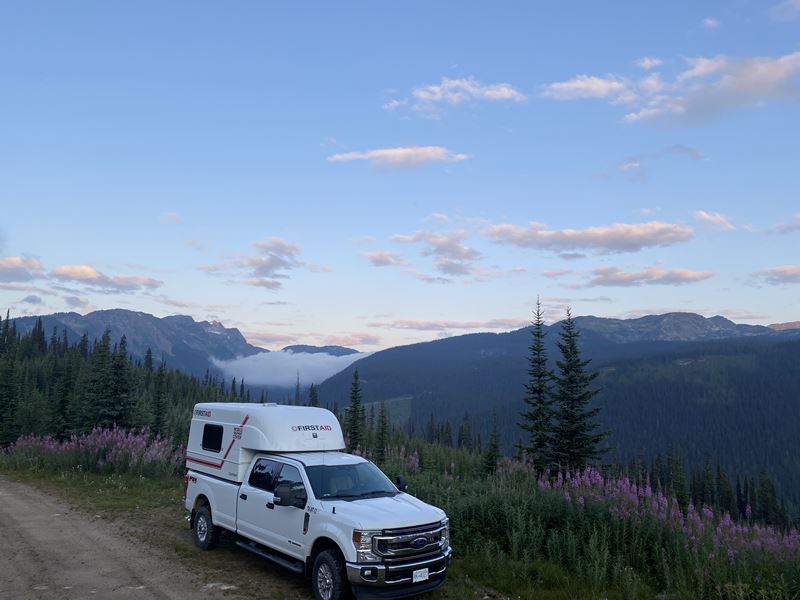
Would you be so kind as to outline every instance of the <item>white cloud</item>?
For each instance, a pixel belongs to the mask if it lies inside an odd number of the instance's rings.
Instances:
[[[530,324],[528,321],[514,318],[496,318],[482,321],[463,321],[442,319],[436,320],[397,319],[392,321],[371,323],[370,326],[378,328],[423,331],[477,330],[498,330],[507,331],[521,328]]]
[[[710,212],[699,210],[692,213],[695,218],[707,224],[712,225],[727,230],[735,230],[736,228],[730,220],[719,212]]]
[[[714,30],[720,27],[721,24],[719,20],[713,17],[705,17],[701,22],[703,27],[708,30]]]
[[[335,154],[327,158],[329,162],[345,162],[363,160],[369,161],[375,166],[408,167],[417,167],[429,162],[459,162],[469,159],[468,155],[454,152],[441,146],[411,146],[407,147],[399,147],[376,149],[360,152],[348,152]]]
[[[388,111],[393,111],[404,106],[408,105],[408,99],[405,98],[401,99],[393,99],[388,101],[384,103],[383,108]]]
[[[438,271],[447,275],[467,275],[471,273],[474,262],[483,256],[478,251],[464,243],[466,232],[462,230],[445,233],[437,233],[426,230],[420,230],[410,235],[393,235],[391,240],[403,243],[421,243],[425,245],[423,254],[434,257],[434,265]]]
[[[552,83],[543,86],[542,95],[557,100],[571,100],[595,98],[609,99],[613,101],[630,101],[632,97],[628,82],[616,76],[598,77],[581,74],[565,81]]]
[[[43,265],[38,259],[25,257],[5,257],[0,259],[0,282],[21,282],[30,281],[42,277],[43,273]]]
[[[149,277],[139,276],[108,276],[89,265],[80,264],[78,265],[65,265],[54,268],[50,273],[54,278],[64,281],[83,284],[110,292],[124,292],[148,289],[152,290],[162,286],[164,282]]]
[[[472,77],[457,79],[451,79],[444,77],[440,83],[416,88],[411,92],[416,101],[413,109],[427,111],[434,110],[440,105],[456,105],[467,102],[486,101],[504,101],[521,102],[526,100],[526,96],[512,85],[507,83],[484,84]]]
[[[294,387],[299,372],[301,386],[307,386],[313,383],[320,383],[346,368],[356,361],[369,355],[369,353],[359,353],[342,356],[335,356],[324,353],[293,353],[289,351],[278,351],[258,354],[227,361],[213,360],[215,365],[223,371],[227,377],[235,377],[250,384],[278,386],[288,388]]]
[[[786,265],[782,266],[756,271],[753,275],[769,284],[776,285],[800,283],[800,265]]]
[[[241,255],[219,263],[199,266],[198,269],[212,274],[221,273],[233,273],[242,278],[239,282],[252,286],[275,290],[280,289],[283,285],[282,280],[288,279],[288,272],[299,267],[304,267],[313,272],[325,272],[328,267],[307,264],[299,260],[301,247],[282,238],[272,236],[252,244],[259,252],[253,255]]]
[[[615,267],[606,267],[595,269],[592,277],[583,287],[607,286],[614,287],[629,287],[645,285],[680,285],[702,281],[713,277],[716,273],[695,271],[687,269],[664,269],[659,266],[655,266],[639,271],[628,271]]]
[[[775,57],[749,57],[735,59],[722,55],[710,57],[690,57],[685,59],[686,67],[670,80],[664,80],[660,74],[653,74],[634,84],[624,76],[612,74],[601,77],[582,74],[565,81],[548,84],[543,87],[543,96],[558,100],[599,99],[612,104],[626,103],[633,108],[622,118],[629,123],[660,119],[695,120],[711,118],[727,110],[761,105],[767,101],[797,97],[796,77],[800,72],[800,51]]]
[[[533,222],[524,227],[506,223],[488,226],[483,233],[497,242],[528,248],[538,248],[560,252],[568,252],[576,250],[592,250],[599,253],[613,253],[636,252],[648,247],[665,247],[690,240],[693,236],[692,229],[682,224],[652,221],[633,224],[623,223],[578,229],[551,230],[543,223]]]
[[[372,265],[377,267],[388,266],[404,266],[408,264],[398,253],[389,251],[373,251],[371,252],[363,252],[362,256],[366,257]]]
[[[662,65],[663,63],[662,59],[656,57],[646,56],[635,61],[636,65],[645,70],[649,70]]]

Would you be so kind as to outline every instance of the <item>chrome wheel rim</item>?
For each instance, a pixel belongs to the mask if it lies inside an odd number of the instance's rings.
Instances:
[[[328,564],[322,563],[317,572],[317,589],[322,600],[331,600],[333,596],[333,572]]]
[[[196,523],[196,529],[197,537],[200,542],[204,542],[206,538],[208,530],[207,522],[205,517],[201,515],[198,519]]]

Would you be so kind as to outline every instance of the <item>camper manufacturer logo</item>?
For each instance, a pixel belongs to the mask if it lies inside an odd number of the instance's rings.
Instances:
[[[210,417],[211,417],[211,412],[210,410],[200,409],[196,409],[194,412],[195,416]]]
[[[332,427],[329,425],[302,425],[298,426],[292,426],[292,431],[331,431]]]

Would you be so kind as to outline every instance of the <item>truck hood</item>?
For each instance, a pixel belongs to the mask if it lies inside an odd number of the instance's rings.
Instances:
[[[349,522],[355,529],[372,530],[377,530],[417,526],[440,521],[446,517],[444,511],[428,504],[407,493],[400,493],[393,497],[370,498],[350,501],[326,501],[322,503],[327,513],[335,506],[337,516]]]

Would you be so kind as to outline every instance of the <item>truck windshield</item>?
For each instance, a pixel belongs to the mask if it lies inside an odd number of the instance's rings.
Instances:
[[[306,470],[311,486],[317,499],[342,499],[351,500],[376,497],[394,496],[398,493],[397,489],[383,473],[373,464],[369,462],[362,462],[353,464],[325,466],[327,465],[309,466]]]

